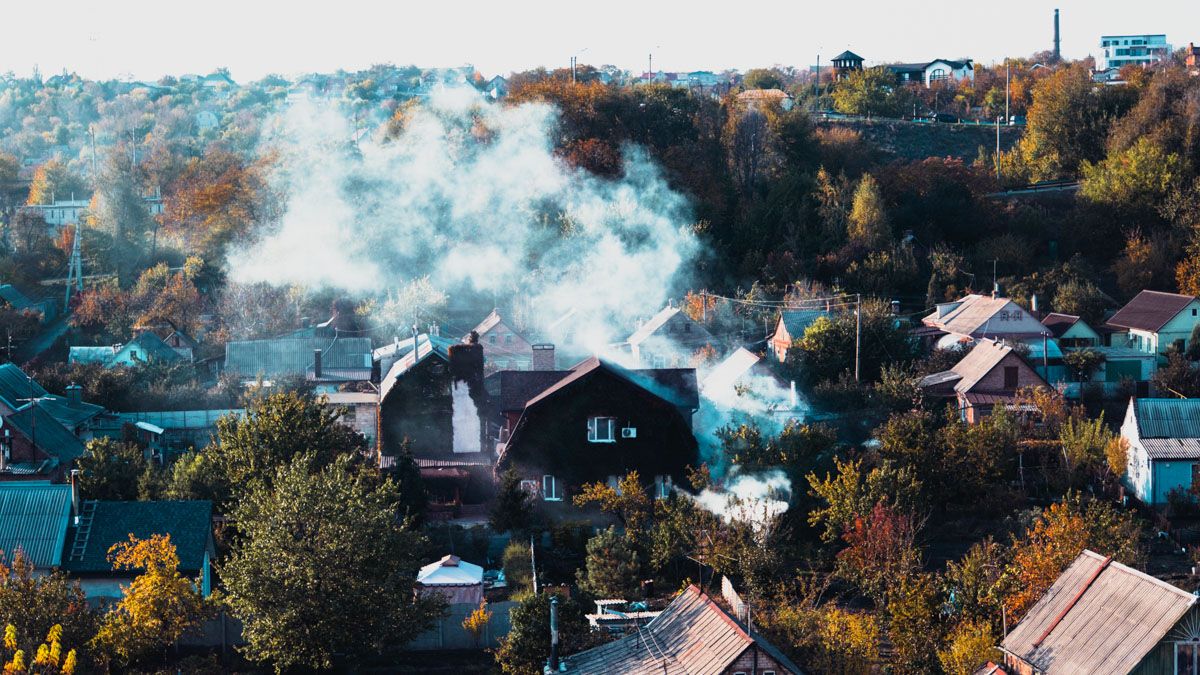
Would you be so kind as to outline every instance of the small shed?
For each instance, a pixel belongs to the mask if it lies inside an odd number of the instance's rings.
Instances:
[[[440,593],[450,605],[461,603],[479,605],[483,598],[483,567],[463,561],[456,555],[446,555],[438,561],[422,566],[417,577],[418,590],[423,594]]]

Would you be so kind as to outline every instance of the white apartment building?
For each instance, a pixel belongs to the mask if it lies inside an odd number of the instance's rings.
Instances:
[[[1101,50],[1096,65],[1098,72],[1131,64],[1146,65],[1160,61],[1168,57],[1172,50],[1171,45],[1167,43],[1166,34],[1144,34],[1140,35],[1109,35],[1101,36],[1100,45]]]

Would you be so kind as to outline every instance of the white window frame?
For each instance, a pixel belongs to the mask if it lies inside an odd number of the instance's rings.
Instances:
[[[588,418],[588,442],[595,443],[617,443],[617,418],[598,416],[594,416]],[[602,427],[606,427],[607,436],[601,435]]]
[[[562,501],[562,497],[556,477],[547,473],[542,478],[542,497],[544,501]]]
[[[539,495],[539,488],[538,481],[534,480],[521,480],[519,484],[520,488],[529,495],[534,496]]]

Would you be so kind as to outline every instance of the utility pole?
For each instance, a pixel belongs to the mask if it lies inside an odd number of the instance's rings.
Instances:
[[[1011,65],[1006,57],[1005,61],[1006,69],[1005,112],[1005,123],[1011,123],[1010,108],[1010,89],[1011,69]]]
[[[856,306],[855,313],[856,317],[855,356],[855,377],[856,383],[860,381],[860,369],[861,361],[860,357],[861,337],[861,294],[856,292]]]
[[[819,105],[820,71],[820,55],[818,52],[816,59],[816,76],[814,84],[814,95],[817,100]]]
[[[650,79],[650,81],[653,81],[652,52],[648,56],[648,76]]]
[[[537,595],[538,591],[538,584],[536,572],[536,562],[534,542],[534,537],[531,533],[530,538],[531,571],[533,591],[534,595]]]
[[[703,289],[701,293],[702,305],[702,322],[706,324],[707,322],[707,291]]]
[[[997,180],[999,181],[1001,176],[1000,137],[1000,117],[996,117],[996,138],[995,161],[995,168]]]
[[[576,84],[576,57],[572,56],[570,60],[571,73],[572,79],[572,84]]]

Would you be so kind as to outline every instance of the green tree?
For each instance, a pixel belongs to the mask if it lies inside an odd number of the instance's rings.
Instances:
[[[530,594],[510,611],[511,631],[501,642],[500,648],[495,651],[495,659],[502,672],[508,675],[525,675],[542,671],[549,657],[550,643],[550,608],[551,596],[547,594]],[[590,630],[581,607],[573,598],[559,598],[558,614],[559,626],[559,656],[566,656],[591,646]]]
[[[956,617],[964,622],[995,622],[1001,611],[1002,576],[1007,562],[1007,550],[989,537],[975,544],[957,561],[947,561],[944,583],[952,599],[951,610]]]
[[[501,477],[496,499],[492,506],[489,521],[491,528],[498,532],[522,533],[530,527],[533,507],[531,495],[520,484],[520,477],[514,468],[508,468]]]
[[[301,667],[327,669],[335,666],[335,656],[353,661],[404,645],[430,626],[444,605],[439,598],[414,596],[415,579],[425,538],[400,519],[400,498],[392,482],[354,469],[348,456],[339,457],[314,474],[315,458],[311,454],[299,455],[278,470],[271,482],[257,481],[232,514],[240,532],[227,563],[220,568],[234,614],[243,621],[247,655],[254,660],[271,662],[278,671]]]
[[[148,466],[142,450],[134,444],[122,443],[106,437],[100,437],[88,442],[85,452],[76,462],[80,471],[79,482],[80,490],[84,498],[95,500],[133,501],[139,498],[139,483]]]
[[[1104,354],[1096,349],[1084,348],[1067,352],[1063,357],[1063,361],[1071,370],[1073,376],[1080,382],[1086,382],[1090,381],[1095,372],[1105,360]]]
[[[921,485],[911,468],[898,468],[887,462],[869,469],[865,468],[862,460],[846,460],[835,459],[836,475],[826,473],[824,480],[812,472],[806,477],[814,496],[824,503],[809,513],[810,525],[824,527],[822,538],[827,542],[834,542],[859,521],[869,516],[876,505],[882,504],[894,511],[904,514],[914,513],[919,503]]]
[[[142,570],[112,610],[106,613],[92,644],[99,651],[123,666],[160,652],[177,641],[189,630],[199,625],[210,613],[210,608],[195,586],[196,581],[185,578],[178,571],[180,560],[169,536],[158,534],[142,541],[131,534],[128,540],[114,545],[108,553],[115,570]]]
[[[530,544],[517,540],[510,540],[503,551],[502,560],[502,566],[508,586],[518,592],[531,590],[533,586],[533,574]]]
[[[771,68],[757,68],[749,70],[744,74],[742,84],[745,89],[781,89],[783,86],[783,78],[781,73],[777,69]]]
[[[84,199],[89,195],[83,180],[58,160],[51,160],[42,164],[35,170],[29,190],[27,204],[47,204],[57,200]]]
[[[629,599],[637,597],[641,575],[639,556],[626,539],[610,527],[597,533],[587,543],[585,569],[579,570],[577,582],[581,589],[598,598],[614,598]]]
[[[1080,187],[1080,196],[1102,206],[1126,210],[1140,210],[1153,212],[1164,197],[1181,182],[1185,169],[1184,159],[1178,154],[1167,150],[1148,138],[1141,138],[1129,148],[1095,163],[1084,160],[1081,164],[1082,181]]]
[[[888,115],[894,113],[891,97],[897,85],[895,75],[885,68],[880,67],[851,72],[848,76],[837,83],[832,92],[835,110],[842,113],[868,116],[877,115]]]
[[[937,651],[937,658],[943,671],[948,675],[973,675],[982,663],[999,658],[999,653],[995,646],[997,642],[996,636],[990,624],[983,621],[968,621],[959,624],[949,633],[944,648]]]
[[[892,238],[889,222],[878,182],[869,174],[864,174],[855,190],[848,219],[848,239],[852,242],[868,248],[877,248],[888,245]]]
[[[1167,364],[1158,368],[1151,379],[1156,391],[1166,392],[1173,396],[1184,398],[1200,398],[1200,369],[1181,354],[1172,353],[1167,355]]]
[[[853,310],[820,317],[807,328],[803,336],[792,345],[787,354],[787,366],[798,378],[811,383],[835,380],[843,373],[854,374],[856,333],[860,333],[861,345],[859,351],[861,376],[865,383],[876,380],[885,364],[909,361],[916,356],[915,346],[906,332],[900,328],[887,305],[881,302],[865,300],[862,308],[861,331],[856,331],[856,320]]]
[[[943,642],[943,627],[939,618],[941,598],[932,575],[917,573],[894,580],[888,593],[887,613],[888,617],[888,632],[894,646],[897,664],[902,665],[905,672],[933,672],[937,670],[938,648]]]

